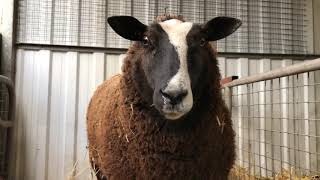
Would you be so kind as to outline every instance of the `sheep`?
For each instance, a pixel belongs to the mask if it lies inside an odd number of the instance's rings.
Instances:
[[[232,128],[231,116],[223,100],[220,88],[220,83],[221,76],[217,65],[216,52],[209,42],[218,40],[232,34],[241,24],[240,20],[228,17],[216,17],[204,24],[195,24],[184,21],[182,16],[164,15],[156,18],[155,22],[147,26],[131,16],[114,16],[108,18],[108,22],[115,32],[124,38],[134,41],[130,47],[125,57],[121,75],[117,75],[106,81],[97,88],[89,104],[87,112],[87,127],[89,154],[92,167],[96,172],[97,179],[196,179],[207,179],[222,180],[226,179],[235,159],[235,134]]]

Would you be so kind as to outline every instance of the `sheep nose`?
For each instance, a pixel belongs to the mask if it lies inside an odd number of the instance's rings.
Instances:
[[[181,102],[186,95],[187,97],[188,91],[184,89],[174,90],[162,90],[161,88],[160,92],[162,96],[169,100],[171,105],[175,105]]]

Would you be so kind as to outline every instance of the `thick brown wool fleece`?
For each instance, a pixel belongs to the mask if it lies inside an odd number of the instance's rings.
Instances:
[[[98,87],[92,98],[87,111],[87,123],[90,159],[93,168],[97,170],[97,179],[119,180],[136,179],[141,180],[158,179],[162,180],[169,179],[179,180],[200,179],[222,180],[226,179],[235,159],[235,150],[234,133],[229,112],[224,103],[220,89],[220,75],[216,60],[208,62],[210,77],[207,78],[205,90],[199,98],[195,99],[193,108],[186,117],[179,121],[165,120],[154,108],[145,102],[137,89],[137,80],[144,77],[136,75],[141,71],[140,65],[141,61],[136,54],[142,53],[137,44],[133,44],[130,48],[125,59],[123,67],[123,75],[115,76]],[[216,56],[212,48],[208,45],[212,52],[212,56]]]

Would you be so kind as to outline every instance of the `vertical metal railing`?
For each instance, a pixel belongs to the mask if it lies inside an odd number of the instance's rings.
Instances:
[[[225,96],[226,103],[230,109],[234,126],[236,132],[237,158],[236,164],[232,174],[233,179],[257,179],[261,178],[276,179],[294,179],[311,178],[320,174],[320,59],[317,59],[274,70],[264,73],[234,80],[233,78],[228,78],[221,82]]]
[[[14,101],[15,103],[14,87],[13,82],[8,78],[4,76],[0,75],[0,179],[6,177],[8,172],[9,157],[10,149],[10,131],[13,126],[14,112]]]

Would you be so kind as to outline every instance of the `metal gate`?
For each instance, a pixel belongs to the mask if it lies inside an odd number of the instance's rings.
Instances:
[[[223,85],[226,100],[232,113],[232,118],[236,134],[237,156],[237,165],[233,171],[233,179],[257,179],[255,178],[286,179],[319,178],[320,168],[320,63],[320,59],[316,59],[274,70],[264,73],[246,77],[231,81]]]

